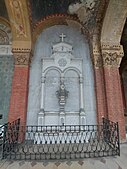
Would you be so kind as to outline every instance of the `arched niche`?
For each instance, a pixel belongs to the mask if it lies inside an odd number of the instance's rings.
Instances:
[[[35,124],[44,125],[57,125],[62,123],[67,124],[80,124],[84,122],[84,124],[96,124],[96,105],[94,85],[94,77],[93,68],[90,57],[89,48],[88,42],[83,35],[80,30],[70,26],[62,25],[58,25],[47,28],[43,31],[38,38],[35,45],[34,49],[34,54],[31,65],[30,70],[30,79],[29,88],[28,105],[27,120],[27,124],[31,125]],[[60,105],[58,99],[56,95],[56,91],[59,91],[60,84],[63,79],[65,88],[68,92],[68,95],[64,109],[64,112],[60,113]],[[62,43],[59,36],[63,33],[66,37]],[[48,110],[49,115],[45,114]],[[47,89],[49,85],[52,88]],[[63,44],[65,48],[62,47]]]

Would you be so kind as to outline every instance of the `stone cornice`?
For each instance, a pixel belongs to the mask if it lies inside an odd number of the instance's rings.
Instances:
[[[117,44],[113,44],[113,45],[105,43],[103,43],[101,44],[101,48],[102,52],[104,50],[117,51],[119,51],[123,53],[123,47],[121,45]]]
[[[30,53],[31,51],[31,49],[29,48],[13,48],[12,51],[14,53]]]

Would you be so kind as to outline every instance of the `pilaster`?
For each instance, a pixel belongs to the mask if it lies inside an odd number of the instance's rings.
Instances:
[[[123,56],[123,50],[121,45],[108,45],[102,44],[101,48],[102,50],[103,67],[104,73],[105,88],[106,96],[107,107],[108,117],[111,121],[119,122],[121,140],[124,140],[125,138],[125,126],[124,111],[123,98],[122,96],[121,83],[119,71],[119,67]]]
[[[96,103],[97,115],[97,119],[98,123],[101,123],[102,119],[102,117],[107,117],[107,113],[106,100],[105,90],[104,77],[103,66],[102,61],[102,57],[100,49],[99,43],[94,43],[93,46],[93,63],[94,67],[95,81],[95,85],[96,99]]]
[[[14,74],[13,79],[12,86],[12,90],[10,102],[10,108],[9,112],[8,121],[10,122],[19,118],[21,119],[21,124],[24,125],[26,124],[26,120],[27,106],[28,93],[29,75],[29,68],[31,52],[30,49],[19,49],[13,48],[12,52],[15,60]]]

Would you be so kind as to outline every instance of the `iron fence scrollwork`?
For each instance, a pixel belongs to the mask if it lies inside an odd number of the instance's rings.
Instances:
[[[100,125],[68,125],[46,126],[19,126],[20,122],[19,120],[14,123],[8,125],[5,129],[4,139],[3,152],[3,157],[5,158],[17,160],[51,160],[74,159],[87,158],[98,157],[111,156],[120,155],[119,137],[119,133],[118,124],[110,121],[103,118],[103,123]]]
[[[10,123],[6,123],[4,126],[3,139],[3,147],[2,158],[6,158],[8,154],[10,154],[15,148],[18,143],[19,130],[20,124],[20,119],[18,119]]]
[[[104,141],[109,145],[115,150],[117,155],[120,155],[120,146],[119,131],[119,127],[118,122],[113,122],[105,118],[103,118],[103,129]]]
[[[4,135],[6,123],[5,125],[1,125],[0,128],[0,159],[4,158],[3,157],[3,149],[4,139]]]

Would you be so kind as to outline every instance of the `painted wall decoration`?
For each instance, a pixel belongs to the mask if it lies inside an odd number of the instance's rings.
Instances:
[[[10,101],[11,91],[12,81],[14,66],[14,60],[12,56],[3,55],[2,57],[0,54],[0,115],[2,115],[2,119],[0,119],[0,125],[7,122],[8,116],[9,107]]]
[[[80,4],[80,0],[30,0],[31,5],[32,9],[32,14],[33,22],[36,22],[45,17],[49,15],[58,14],[66,14],[68,12],[68,8],[70,4],[79,2]]]
[[[77,16],[82,23],[90,29],[93,29],[93,25],[94,27],[96,22],[97,11],[99,6],[100,0],[54,0],[56,1],[50,0],[30,0],[32,15],[32,17],[33,23],[37,22],[42,19],[43,19],[48,16],[58,14],[67,14],[75,16]]]
[[[8,116],[9,106],[10,102],[11,88],[13,75],[14,65],[14,58],[13,58],[11,50],[12,50],[11,43],[12,45],[12,36],[11,31],[9,27],[3,24],[0,24],[0,117],[1,115],[0,121],[0,125],[7,122]]]
[[[80,2],[74,3],[70,5],[69,6],[68,10],[70,14],[76,14],[81,22],[90,28],[91,28],[95,25],[96,21],[96,17],[98,6],[100,2],[100,0],[80,0]]]
[[[23,10],[21,4],[22,3],[18,0],[12,0],[14,1],[10,1],[10,4],[12,8],[13,15],[15,19],[14,21],[10,21],[15,23],[13,23],[14,25],[17,33],[17,37],[24,36],[22,37],[26,37],[26,29],[25,25],[26,27],[25,22],[23,15]]]
[[[11,29],[5,25],[0,23],[0,45],[9,45],[13,42],[12,41]]]

